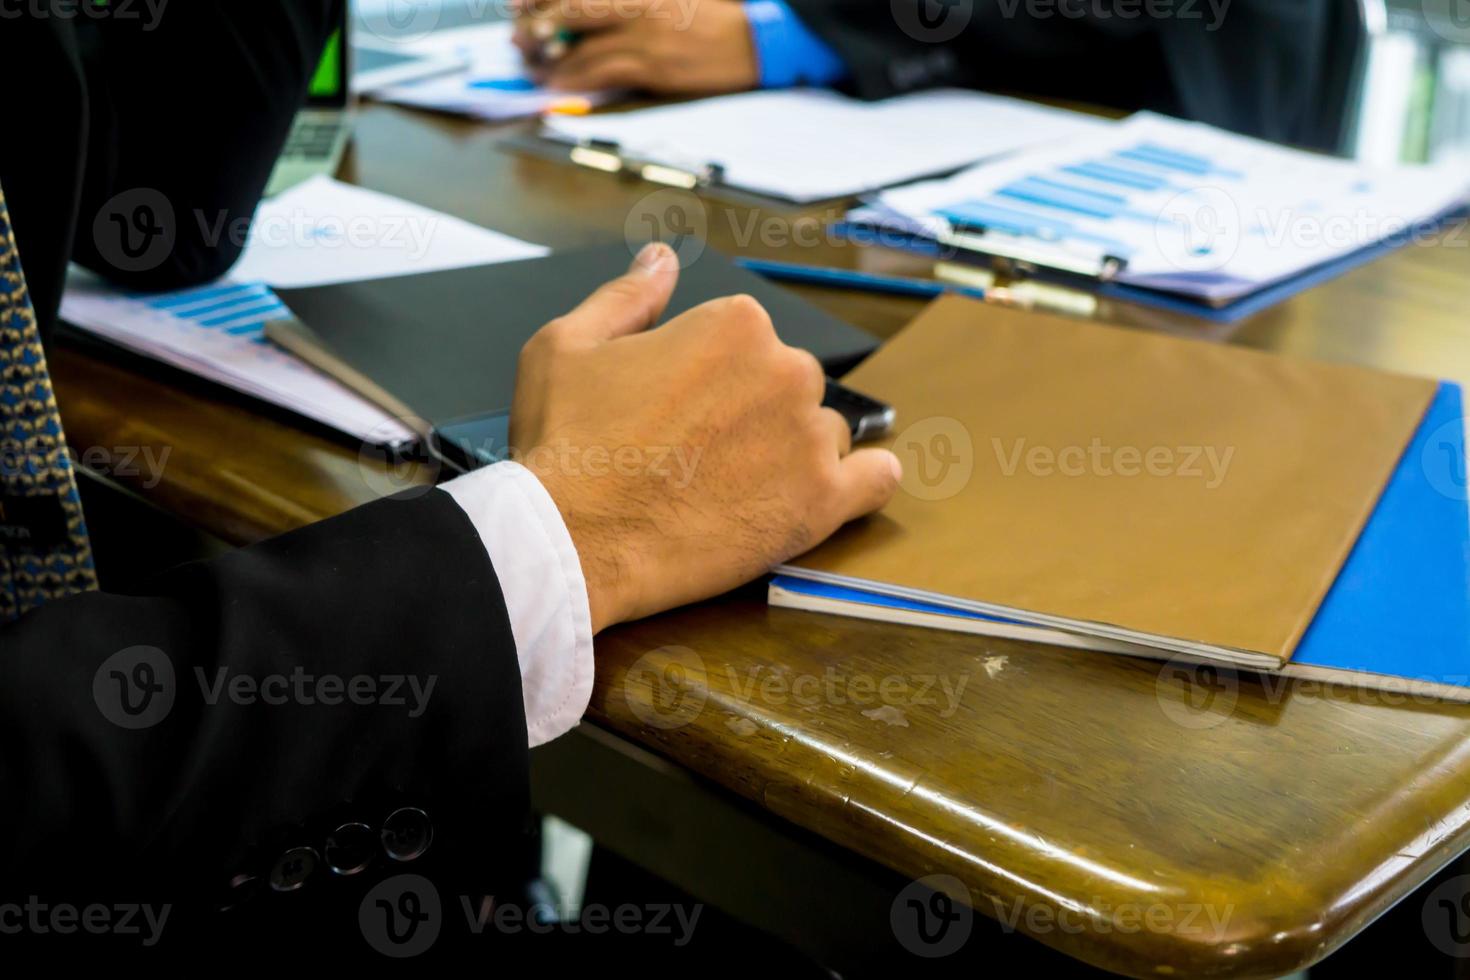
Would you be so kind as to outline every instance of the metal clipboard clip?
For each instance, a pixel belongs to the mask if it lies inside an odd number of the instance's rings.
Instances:
[[[722,184],[726,170],[722,165],[713,163],[694,168],[686,168],[654,161],[634,158],[623,153],[617,141],[589,140],[578,144],[569,151],[569,159],[576,165],[612,174],[629,174],[653,183],[688,190]]]
[[[1016,235],[975,224],[942,221],[936,229],[936,237],[940,243],[964,252],[988,257],[1005,274],[1021,277],[1031,277],[1049,272],[1078,277],[1098,283],[1111,282],[1127,267],[1127,259],[1060,239],[1046,239]]]

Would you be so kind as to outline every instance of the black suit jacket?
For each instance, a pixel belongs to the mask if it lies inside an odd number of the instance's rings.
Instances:
[[[170,904],[164,945],[197,947],[222,933],[271,945],[292,934],[334,956],[360,949],[386,927],[372,924],[411,906],[370,893],[383,882],[419,873],[436,887],[446,930],[463,929],[462,902],[523,883],[528,752],[515,647],[496,574],[470,520],[447,494],[434,490],[381,502],[212,562],[183,567],[139,593],[82,595],[44,607],[0,633],[0,931],[69,945],[94,938],[73,919],[65,939],[47,911],[30,923],[25,904],[35,898],[44,908]],[[327,34],[330,0],[192,0],[168,5],[159,23],[30,16],[0,22],[0,178],[41,319],[53,320],[68,257],[135,287],[175,287],[204,281],[227,269],[239,249],[229,241],[211,242],[193,214],[235,220],[252,214]],[[180,218],[167,260],[142,272],[116,266],[92,229],[107,199],[140,186],[162,193]],[[136,937],[110,937],[127,950],[140,948]]]
[[[65,0],[41,0],[0,18],[0,174],[34,302],[44,331],[54,320],[68,260],[73,260],[133,289],[176,289],[218,277],[236,261],[244,242],[213,230],[250,220],[321,55],[339,0],[200,0],[165,4],[155,20],[142,0],[112,0],[106,17],[82,12],[94,3],[72,4],[69,16],[37,14],[32,10],[69,7]],[[139,267],[118,251],[114,211],[131,220],[130,202],[160,198],[169,202],[168,253]]]
[[[1151,0],[902,0],[872,3],[849,0],[788,0],[795,11],[844,58],[852,74],[851,85],[862,97],[877,98],[927,87],[956,85],[1081,101],[1128,110],[1153,109],[1275,141],[1327,150],[1340,148],[1351,83],[1362,45],[1362,27],[1356,0],[1235,0],[1213,10],[1209,0],[1168,0],[1169,17],[1124,16],[1149,9]]]

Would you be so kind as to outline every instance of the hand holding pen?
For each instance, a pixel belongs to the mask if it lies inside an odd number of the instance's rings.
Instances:
[[[759,82],[759,69],[744,5],[738,0],[709,0],[688,6],[655,0],[515,0],[516,24],[514,39],[538,83],[566,91],[638,90],[663,94],[713,94],[754,88]]]
[[[539,69],[550,68],[566,56],[581,35],[557,18],[556,4],[529,0],[513,0],[513,9],[516,15],[514,42],[530,66]]]

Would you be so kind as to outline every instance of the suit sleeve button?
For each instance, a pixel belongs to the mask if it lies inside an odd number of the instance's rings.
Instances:
[[[390,814],[384,822],[381,834],[383,849],[391,860],[403,862],[412,861],[420,857],[428,850],[433,838],[433,826],[428,816],[423,810],[413,807],[403,807]]]
[[[221,912],[234,910],[247,903],[260,892],[262,883],[261,878],[249,873],[241,873],[232,877],[225,887],[218,901],[218,907]]]
[[[324,850],[325,863],[329,870],[336,875],[345,876],[355,875],[367,868],[377,850],[377,836],[369,825],[359,822],[347,822],[338,827],[327,837]]]
[[[272,890],[278,892],[293,892],[301,888],[315,871],[319,859],[316,851],[309,847],[294,847],[279,856],[269,873],[269,883]]]

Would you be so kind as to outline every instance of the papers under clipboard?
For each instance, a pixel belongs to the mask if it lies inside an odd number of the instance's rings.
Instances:
[[[869,103],[830,91],[800,89],[744,93],[622,113],[547,117],[540,136],[564,147],[572,163],[610,173],[633,174],[658,184],[683,188],[720,187],[800,203],[848,197],[955,170],[984,159],[1051,142],[1076,138],[1108,128],[1109,122],[1084,114],[977,92],[938,89]]]

